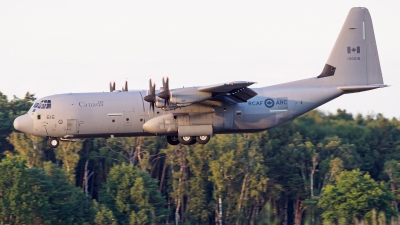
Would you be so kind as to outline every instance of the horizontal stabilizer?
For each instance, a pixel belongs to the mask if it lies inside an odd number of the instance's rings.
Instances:
[[[359,92],[363,91],[372,90],[377,88],[381,88],[388,87],[388,85],[384,85],[380,84],[381,85],[366,85],[350,86],[346,86],[338,87],[338,89],[347,92]]]

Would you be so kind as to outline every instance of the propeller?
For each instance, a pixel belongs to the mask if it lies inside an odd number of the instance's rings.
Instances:
[[[113,82],[110,80],[109,86],[110,90],[110,92],[114,92],[115,90],[115,85],[116,85],[115,81]]]
[[[122,86],[122,91],[127,92],[128,90],[128,81],[126,78],[125,82],[125,86],[123,88]]]
[[[156,103],[156,93],[155,95],[156,84],[152,84],[152,79],[149,79],[149,90],[150,94],[146,95],[144,98],[144,100],[150,103],[150,110],[151,108],[154,112],[155,101]]]
[[[163,100],[164,98],[164,106],[165,108],[168,104],[169,106],[170,100],[172,93],[169,89],[169,78],[168,76],[165,81],[164,76],[162,80],[163,86],[163,91],[158,94],[158,97],[162,98]]]

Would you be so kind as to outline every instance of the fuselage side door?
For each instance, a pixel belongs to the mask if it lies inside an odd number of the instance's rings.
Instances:
[[[67,127],[66,134],[68,135],[72,135],[77,133],[77,119],[67,119]]]
[[[216,107],[214,108],[214,112],[212,120],[214,132],[223,131],[229,130],[232,129],[232,119],[233,121],[232,114],[232,106],[229,106],[225,105],[227,106]]]

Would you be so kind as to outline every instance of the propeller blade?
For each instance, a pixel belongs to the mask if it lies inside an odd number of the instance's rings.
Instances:
[[[123,88],[123,91],[127,92],[128,90],[128,81],[126,78],[125,83],[125,88]]]
[[[162,98],[163,100],[164,98],[164,107],[169,106],[170,100],[172,94],[170,90],[169,89],[169,77],[167,76],[166,80],[164,76],[162,79],[163,85],[163,91],[158,94],[158,97]]]
[[[144,100],[150,103],[150,109],[152,109],[154,113],[154,109],[154,108],[156,100],[155,90],[156,86],[156,83],[152,84],[152,81],[150,77],[149,82],[149,91],[148,89],[147,94],[144,98]]]

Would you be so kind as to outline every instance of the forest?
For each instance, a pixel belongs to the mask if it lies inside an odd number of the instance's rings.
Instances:
[[[400,121],[395,118],[385,118],[382,114],[353,115],[339,108],[336,113],[323,113],[315,109],[293,121],[260,133],[214,135],[207,145],[168,145],[164,137],[95,138],[78,140],[74,142],[61,142],[59,148],[51,149],[46,147],[46,139],[14,131],[13,124],[14,119],[28,110],[35,99],[35,95],[27,92],[24,98],[15,97],[10,100],[0,91],[0,224],[219,224],[274,224],[278,225],[329,224],[399,224],[400,184]]]

